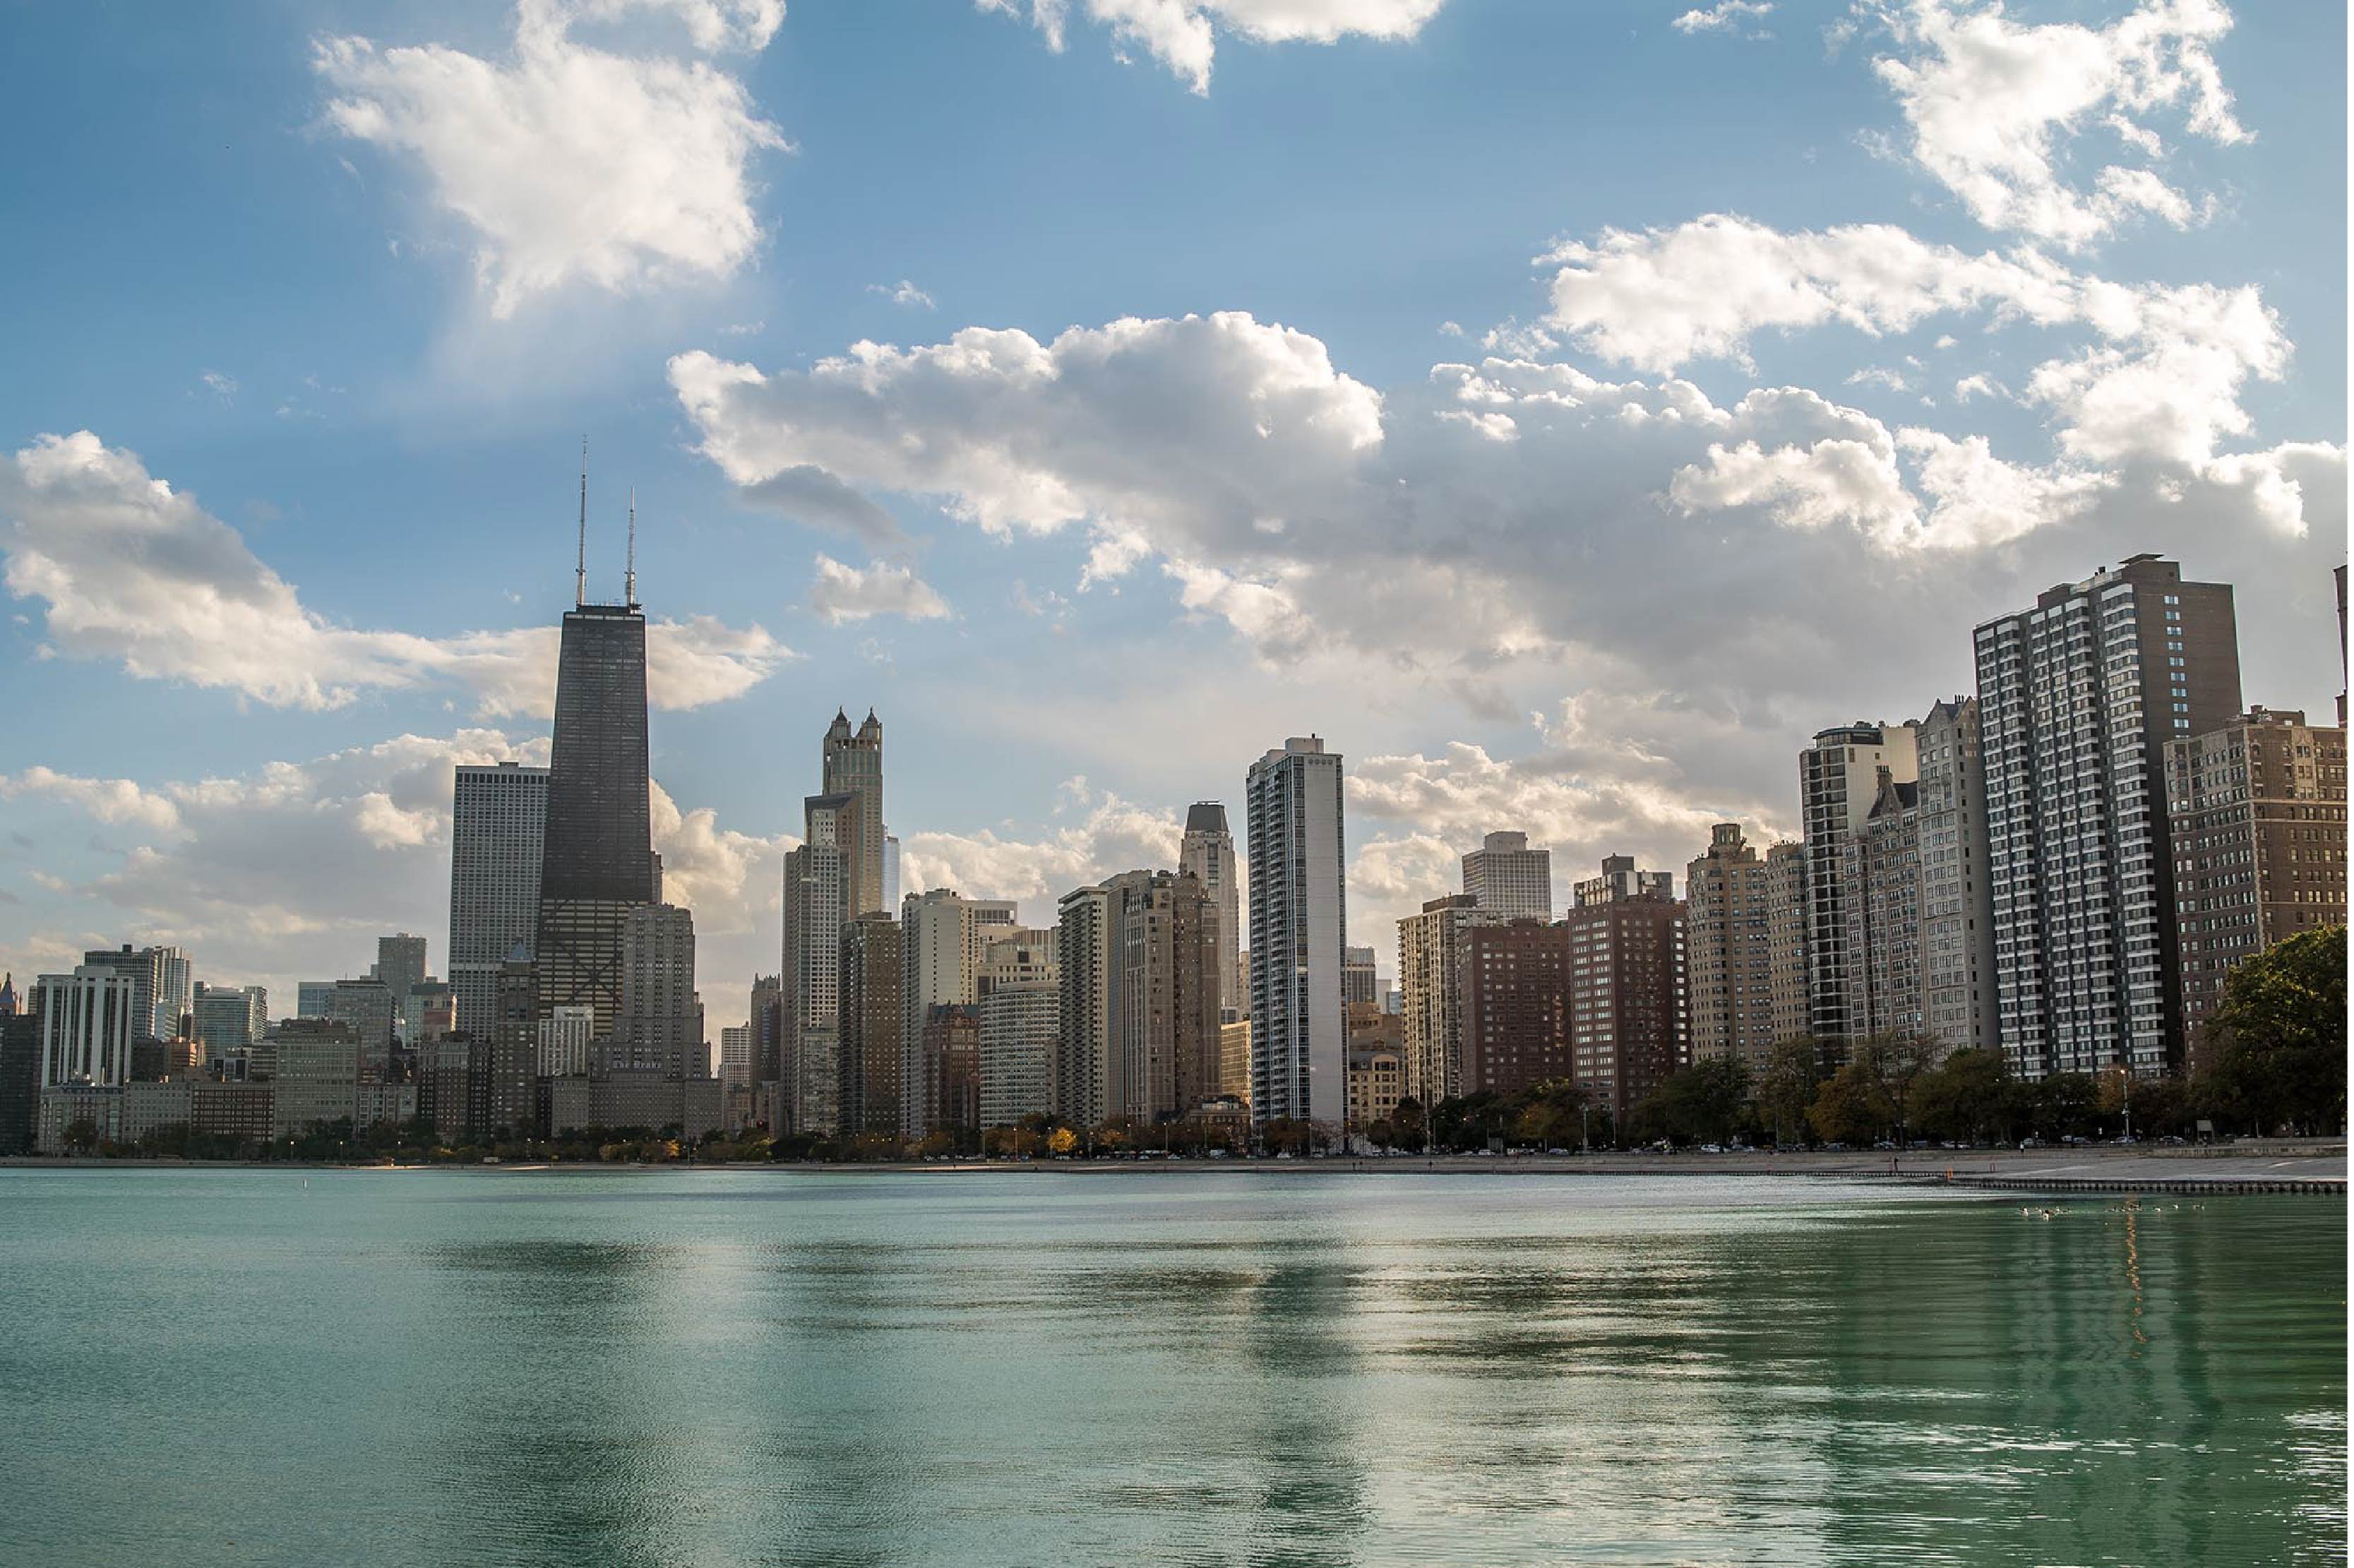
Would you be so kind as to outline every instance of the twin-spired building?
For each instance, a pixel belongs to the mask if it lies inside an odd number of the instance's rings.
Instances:
[[[1346,938],[1341,758],[1313,736],[1290,738],[1251,767],[1246,779],[1250,894],[1249,945],[1253,1119],[1260,1127],[1278,1118],[1342,1126],[1346,1115],[1347,1045],[1343,968]]]

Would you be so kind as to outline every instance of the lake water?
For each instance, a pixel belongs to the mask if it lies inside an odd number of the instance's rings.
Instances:
[[[767,1172],[326,1172],[110,1169],[0,1171],[0,1563],[34,1564],[271,1564],[1790,1563],[2182,1564],[2343,1562],[2346,1535],[2346,1208],[2338,1201],[2273,1197],[2063,1202],[2047,1220],[2008,1200],[1731,1178],[1365,1177],[1189,1172],[880,1176]]]

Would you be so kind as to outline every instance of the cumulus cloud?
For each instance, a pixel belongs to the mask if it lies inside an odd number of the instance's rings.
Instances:
[[[1872,64],[1903,111],[1913,163],[1954,193],[1979,223],[2078,249],[2147,214],[2179,228],[2203,217],[2208,205],[2179,191],[2147,164],[2164,161],[2163,140],[2147,120],[2155,111],[2171,111],[2188,134],[2225,144],[2247,141],[2211,49],[2233,24],[2230,11],[2216,0],[2148,0],[2104,29],[2070,22],[2031,26],[2012,21],[1998,0],[1869,0],[1858,8],[1885,27],[1896,48]],[[2081,140],[2104,132],[2136,163],[2073,157]],[[2090,170],[2088,182],[2071,181],[2070,169],[2080,161]]]
[[[695,352],[673,360],[670,376],[708,458],[751,490],[782,473],[814,469],[848,486],[936,499],[951,514],[1002,536],[1082,530],[1091,541],[1083,587],[1157,559],[1184,614],[1222,618],[1272,662],[1325,646],[1358,647],[1406,670],[1456,676],[1524,656],[1563,658],[1623,641],[1734,681],[1781,679],[1805,639],[1753,657],[1777,609],[1819,592],[1827,615],[1894,558],[1987,549],[2200,488],[2199,515],[2278,526],[2276,509],[2327,486],[2267,487],[2255,473],[2211,474],[2208,438],[2245,429],[2233,411],[2244,379],[2279,374],[2286,345],[2254,291],[2119,287],[2049,266],[1928,248],[1897,231],[1788,237],[1727,218],[1712,223],[1784,273],[1763,283],[1755,308],[1722,313],[1712,270],[1686,265],[1671,233],[1608,249],[1689,288],[1659,290],[1696,322],[1654,315],[1642,357],[1669,362],[1700,345],[1735,351],[1765,320],[1819,321],[1846,309],[1866,324],[1915,321],[1969,302],[1990,316],[2044,317],[2094,338],[2037,384],[2061,438],[2048,461],[2002,457],[1983,438],[1890,424],[1804,387],[1755,387],[1728,408],[1680,378],[1608,380],[1560,363],[1501,357],[1435,366],[1426,383],[1379,392],[1342,373],[1314,337],[1236,313],[1071,329],[1050,341],[976,327],[916,349],[864,343],[807,369],[769,372]],[[1775,582],[1769,601],[1715,617],[1690,615],[1663,587],[1705,568],[1712,580]],[[1596,341],[1620,347],[1627,317],[1594,317]],[[1904,265],[1851,270],[1855,247]],[[2136,397],[2161,418],[2118,418]],[[1807,289],[1831,304],[1788,305]]]
[[[1200,94],[1207,93],[1219,31],[1263,44],[1291,42],[1331,43],[1351,36],[1389,40],[1411,39],[1446,0],[1078,0],[1087,18],[1110,29],[1116,46],[1141,48]],[[1025,14],[1056,53],[1064,48],[1071,0],[1028,0]],[[977,8],[1019,16],[1025,13],[1024,0],[976,0]]]
[[[1718,0],[1718,4],[1704,9],[1695,7],[1674,17],[1670,26],[1687,35],[1735,29],[1752,19],[1761,18],[1774,11],[1773,0]]]
[[[177,808],[169,798],[148,791],[131,779],[101,779],[63,774],[37,764],[15,776],[0,776],[0,799],[45,798],[62,801],[78,808],[102,824],[134,826],[155,832],[168,832],[180,826]]]
[[[642,52],[614,52],[579,41],[577,25],[653,16],[683,23],[690,56],[764,48],[783,16],[781,0],[518,0],[513,51],[505,59],[483,59],[448,46],[382,47],[362,37],[321,37],[313,45],[313,67],[331,93],[322,118],[327,129],[411,161],[423,172],[432,202],[472,231],[475,270],[495,317],[509,317],[529,298],[579,281],[618,294],[732,275],[752,260],[761,238],[748,164],[756,152],[787,145],[779,132],[758,116],[742,82],[705,58],[683,58],[651,43]]]
[[[440,638],[342,627],[304,605],[293,587],[251,553],[239,532],[147,471],[138,456],[87,431],[39,437],[0,467],[0,546],[11,594],[46,606],[45,647],[62,657],[117,662],[132,675],[230,691],[273,706],[318,710],[348,705],[362,691],[449,684],[471,690],[485,715],[550,711],[558,632],[553,626],[469,632]],[[758,626],[737,630],[702,616],[684,622],[658,622],[649,630],[650,697],[660,706],[689,708],[741,695],[793,655]]]
[[[911,620],[944,620],[952,614],[946,601],[907,567],[877,561],[864,568],[853,567],[821,553],[815,558],[815,571],[809,593],[809,608],[832,626],[883,616],[896,616]]]
[[[1062,785],[1066,821],[1029,835],[985,830],[972,834],[924,831],[902,834],[901,872],[910,892],[948,887],[973,897],[1018,900],[1025,922],[1053,924],[1055,901],[1065,893],[1130,869],[1174,867],[1182,832],[1182,817],[1172,810],[1145,808],[1090,786],[1083,776]]]

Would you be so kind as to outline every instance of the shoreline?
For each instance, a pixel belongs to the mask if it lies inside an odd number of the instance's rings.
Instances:
[[[2068,1192],[2253,1192],[2344,1196],[2347,1143],[2334,1140],[2274,1140],[2231,1146],[2159,1150],[2108,1147],[2033,1150],[1923,1150],[1896,1160],[1852,1153],[1602,1154],[1597,1155],[1331,1157],[1320,1159],[881,1161],[864,1163],[520,1162],[493,1165],[106,1159],[36,1156],[0,1158],[0,1171],[195,1170],[374,1172],[455,1171],[493,1176],[589,1172],[641,1174],[669,1171],[868,1175],[1131,1177],[1149,1174],[1303,1176],[1637,1177],[1846,1181],[1931,1189]]]

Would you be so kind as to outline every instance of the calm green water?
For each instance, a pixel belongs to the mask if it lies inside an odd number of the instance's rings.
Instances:
[[[874,1177],[770,1173],[256,1172],[118,1170],[0,1172],[0,1563],[37,1564],[1430,1563],[2267,1563],[2345,1561],[2347,1212],[2338,1202],[2285,1198],[2066,1203],[2048,1221],[2009,1202],[1713,1178],[1363,1178],[1190,1173]]]

